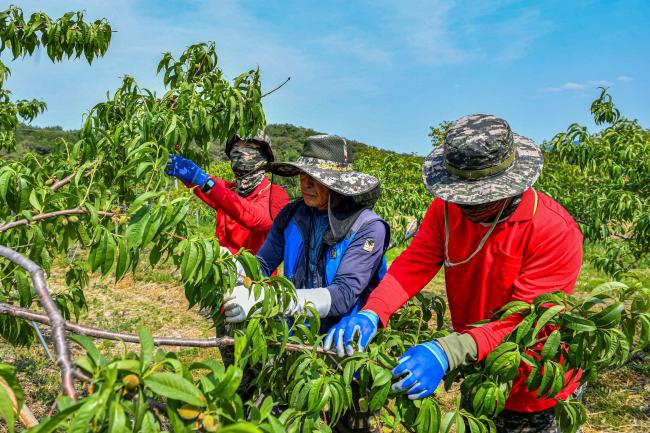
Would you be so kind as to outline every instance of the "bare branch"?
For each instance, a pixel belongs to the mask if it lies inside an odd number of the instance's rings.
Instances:
[[[234,338],[227,336],[216,338],[201,339],[191,338],[154,337],[154,345],[159,346],[188,347],[208,348],[215,347],[225,347],[234,345]],[[108,331],[103,329],[86,326],[65,321],[65,328],[69,331],[76,334],[83,335],[93,338],[127,342],[130,343],[140,343],[139,336],[134,334],[120,333]],[[48,325],[50,324],[49,319],[46,315],[41,314],[31,310],[4,303],[0,303],[0,314],[7,315]],[[315,350],[312,346],[291,343],[287,343],[285,347],[289,351],[298,351],[302,352]],[[318,347],[316,351],[323,354],[334,354],[334,352],[330,352]]]
[[[0,245],[0,255],[25,269],[29,273],[40,300],[40,302],[47,314],[48,322],[52,329],[52,337],[57,357],[57,363],[61,367],[62,385],[62,393],[76,400],[76,392],[74,388],[73,377],[73,367],[67,345],[65,333],[65,321],[49,293],[45,279],[45,274],[42,268],[32,261],[9,248]]]
[[[15,227],[26,225],[48,219],[63,216],[82,214],[88,214],[87,210],[78,207],[71,209],[63,210],[35,215],[31,221],[25,219],[9,222],[0,222],[0,233],[4,232]],[[103,211],[97,211],[98,215],[110,217],[120,215],[115,213]]]
[[[268,92],[262,95],[261,98],[263,98],[273,93],[278,90],[282,87],[288,82],[290,81],[291,77],[288,77],[284,82],[275,88]]]
[[[55,191],[66,185],[73,179],[76,174],[77,173],[73,173],[68,176],[52,184],[51,187],[52,191]]]

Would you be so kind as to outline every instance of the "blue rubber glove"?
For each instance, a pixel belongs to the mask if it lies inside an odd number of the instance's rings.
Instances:
[[[203,187],[209,178],[208,174],[204,172],[201,168],[192,161],[175,154],[169,154],[165,172],[168,175],[176,177],[186,182],[199,186],[199,189]]]
[[[331,328],[326,337],[324,343],[324,347],[327,351],[335,344],[337,356],[342,357],[346,355],[350,356],[354,354],[354,348],[351,343],[358,337],[358,349],[362,352],[367,346],[377,333],[379,318],[377,314],[369,310],[364,310],[342,318],[338,324]]]
[[[425,343],[414,346],[408,349],[403,356],[399,358],[397,366],[393,369],[392,373],[394,379],[401,378],[398,382],[394,383],[392,387],[393,391],[400,391],[405,392],[411,400],[424,398],[434,393],[442,380],[449,366],[448,357],[442,348],[434,341],[430,341]]]

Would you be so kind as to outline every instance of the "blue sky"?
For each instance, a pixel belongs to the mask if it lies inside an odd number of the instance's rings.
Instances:
[[[133,75],[141,85],[161,92],[161,80],[154,71],[163,51],[179,54],[189,44],[212,40],[216,41],[222,67],[229,77],[259,65],[266,91],[292,76],[291,82],[264,100],[269,123],[291,123],[355,139],[380,147],[423,154],[429,151],[428,127],[472,113],[492,113],[507,119],[515,131],[541,142],[575,122],[589,125],[589,106],[601,85],[608,86],[621,112],[650,125],[650,2],[646,0],[608,1],[599,0],[497,1],[381,1],[256,1],[52,0],[46,1],[18,1],[27,14],[40,9],[55,17],[68,10],[85,9],[89,18],[107,17],[116,32],[107,55],[90,66],[80,60],[53,65],[44,53],[8,64],[13,72],[7,84],[17,98],[44,98],[49,110],[33,123],[39,125],[60,125],[67,129],[80,127],[83,113],[119,86],[121,75]]]

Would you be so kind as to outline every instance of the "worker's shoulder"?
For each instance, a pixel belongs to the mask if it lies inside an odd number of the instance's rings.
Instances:
[[[564,207],[552,198],[542,192],[538,192],[538,198],[539,196],[537,211],[534,219],[534,223],[537,229],[542,231],[551,230],[555,230],[561,228],[568,230],[579,229],[574,219]]]

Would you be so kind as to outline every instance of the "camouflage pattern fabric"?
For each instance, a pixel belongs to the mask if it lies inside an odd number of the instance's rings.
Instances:
[[[307,138],[301,155],[296,162],[271,163],[268,168],[272,173],[284,176],[294,176],[303,172],[309,175],[330,189],[346,196],[355,196],[370,192],[379,185],[379,180],[372,176],[362,173],[353,170],[350,154],[346,140],[341,137],[330,135],[318,135]]]
[[[264,132],[266,131],[260,129],[254,136],[243,136],[236,135],[226,143],[225,150],[226,155],[230,158],[231,154],[234,144],[240,141],[254,143],[258,144],[265,153],[267,158],[268,162],[274,161],[274,157],[271,144],[271,138]]]
[[[443,146],[434,149],[425,159],[423,166],[423,179],[427,188],[434,196],[453,203],[470,205],[490,202],[518,195],[534,184],[541,173],[543,162],[541,151],[532,140],[512,132],[507,122],[494,116],[478,114],[463,117],[452,124],[447,132]]]

